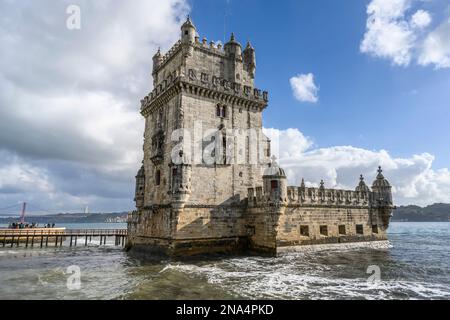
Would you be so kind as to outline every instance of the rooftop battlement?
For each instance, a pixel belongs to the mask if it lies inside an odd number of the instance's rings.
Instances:
[[[393,206],[391,188],[389,183],[381,173],[381,166],[378,171],[378,175],[372,186],[372,190],[365,184],[363,176],[361,174],[359,183],[355,190],[331,189],[325,188],[323,179],[318,187],[306,187],[303,178],[300,186],[290,186],[284,187],[284,183],[279,183],[286,178],[283,171],[273,160],[271,170],[272,174],[266,176],[267,183],[264,187],[248,188],[248,206],[253,207],[264,206],[269,204],[282,203],[291,206],[307,206],[362,207]]]
[[[248,189],[248,206],[262,206],[276,202],[283,202],[287,205],[310,206],[335,206],[340,207],[344,206],[369,207],[372,196],[372,191],[366,191],[362,192],[358,191],[337,189],[324,189],[312,187],[301,187],[291,186],[287,188],[286,198],[282,198],[278,197],[274,198],[275,193],[271,192],[264,192],[263,187],[251,188]]]

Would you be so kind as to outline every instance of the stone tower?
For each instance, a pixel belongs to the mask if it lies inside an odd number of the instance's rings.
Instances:
[[[137,175],[136,204],[141,219],[135,231],[143,236],[134,238],[134,243],[153,243],[163,251],[172,250],[174,244],[199,235],[194,227],[219,219],[223,222],[224,217],[216,214],[220,206],[231,205],[239,206],[246,197],[248,190],[262,184],[262,174],[270,152],[269,141],[262,134],[262,113],[268,102],[268,94],[254,87],[256,66],[255,49],[248,43],[244,51],[233,34],[224,46],[199,38],[195,27],[189,17],[182,26],[180,40],[163,56],[159,49],[153,58],[153,91],[141,101],[141,113],[145,119],[144,150],[143,166]],[[232,226],[223,229],[221,224],[211,223],[206,235],[215,240],[236,242],[240,235]],[[250,142],[249,130],[257,134],[257,146]],[[241,143],[236,143],[242,137]]]
[[[192,21],[188,18],[181,28],[180,39],[164,56],[159,49],[153,58],[153,89],[141,102],[141,113],[145,119],[144,148],[143,164],[136,176],[136,210],[128,218],[128,247],[135,250],[177,256],[214,253],[248,252],[272,255],[306,245],[385,241],[392,213],[394,209],[391,186],[384,176],[380,167],[371,190],[366,184],[362,175],[356,189],[348,190],[326,188],[323,179],[318,187],[306,187],[304,180],[297,186],[288,186],[286,173],[277,163],[275,158],[270,161],[270,142],[262,133],[262,114],[268,103],[268,93],[255,88],[256,62],[255,50],[249,42],[243,50],[233,33],[226,45],[200,38]]]

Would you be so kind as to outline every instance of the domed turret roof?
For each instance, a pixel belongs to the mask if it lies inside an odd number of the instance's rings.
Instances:
[[[190,17],[188,14],[187,19],[183,24],[181,28],[181,29],[190,28],[196,29],[195,26],[190,19]]]
[[[161,58],[162,57],[161,50],[159,47],[158,50],[155,54],[154,56],[154,60],[156,58]]]
[[[274,156],[273,155],[272,159],[271,163],[270,163],[268,168],[265,169],[263,177],[264,176],[269,176],[274,177],[274,176],[278,177],[282,177],[285,178],[286,176],[285,171],[280,167],[276,161],[276,157]]]
[[[372,188],[383,187],[390,187],[390,183],[385,179],[382,173],[382,170],[381,165],[378,170],[378,174],[375,181],[373,183]]]
[[[232,33],[230,39],[225,45],[225,46],[234,45],[241,46],[241,44],[240,43],[236,41],[234,33]]]
[[[362,174],[361,173],[359,185],[356,187],[356,191],[359,192],[369,192],[370,190],[368,186],[366,184],[364,180],[364,178]]]
[[[248,41],[246,46],[245,51],[250,50],[254,51],[255,50],[251,44],[250,41]]]

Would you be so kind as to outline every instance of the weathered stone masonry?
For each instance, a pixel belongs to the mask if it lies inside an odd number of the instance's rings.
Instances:
[[[188,157],[195,145],[177,149],[177,143],[171,140],[172,132],[181,129],[195,131],[196,122],[201,121],[204,130],[214,128],[219,131],[234,130],[262,129],[262,113],[268,103],[268,93],[253,87],[256,68],[255,51],[249,42],[243,51],[233,34],[230,41],[223,46],[200,40],[192,23],[189,19],[181,27],[181,39],[163,56],[159,50],[153,58],[153,91],[141,101],[141,114],[145,117],[144,152],[143,164],[136,177],[136,211],[128,216],[129,249],[173,255],[189,255],[222,252],[260,253],[273,255],[287,247],[315,244],[385,240],[393,207],[391,187],[380,170],[371,191],[362,178],[355,191],[326,189],[322,181],[320,188],[306,188],[303,182],[300,187],[287,187],[285,173],[274,160],[270,161],[270,141],[264,137],[258,141],[257,151],[258,163],[235,164],[226,158],[212,164],[191,162]],[[244,150],[232,150],[249,160],[251,144],[247,142]],[[174,154],[181,161],[173,162]]]

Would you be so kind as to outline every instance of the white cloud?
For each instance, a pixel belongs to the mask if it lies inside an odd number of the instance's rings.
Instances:
[[[294,129],[280,130],[272,128],[263,128],[263,132],[271,141],[271,149],[272,153],[278,158],[294,158],[299,157],[314,144],[310,137],[305,137],[298,129]]]
[[[290,79],[291,89],[292,87],[294,97],[299,101],[304,102],[309,102],[314,103],[318,102],[318,93],[319,89],[314,82],[314,75],[311,73],[307,74],[300,74]]]
[[[318,186],[320,180],[324,179],[328,187],[354,189],[359,181],[359,175],[363,174],[366,178],[366,183],[370,186],[375,178],[377,168],[380,164],[384,170],[386,178],[393,184],[394,199],[398,205],[409,204],[426,205],[438,202],[450,202],[450,171],[446,168],[438,170],[431,169],[434,157],[427,153],[416,155],[406,158],[396,158],[392,156],[385,150],[374,151],[350,146],[340,146],[325,148],[314,148],[311,140],[307,138],[297,129],[278,130],[274,129],[265,129],[266,135],[274,141],[280,136],[279,150],[274,152],[279,158],[280,163],[285,170],[291,185],[299,185],[302,178],[310,185]]]
[[[368,18],[367,21],[367,30],[360,47],[361,52],[369,54],[378,57],[391,59],[395,65],[405,66],[409,65],[411,58],[411,50],[414,46],[415,36],[409,25],[404,19],[405,12],[409,7],[411,1],[407,0],[373,0],[369,5],[367,9]]]
[[[419,10],[412,16],[411,21],[411,25],[418,28],[424,28],[428,26],[431,23],[432,19],[430,15],[427,11],[421,10]]]
[[[122,1],[61,0],[56,3],[50,0],[38,1],[0,1],[0,108],[0,204],[33,199],[36,204],[46,208],[77,210],[88,203],[94,210],[120,210],[132,208],[133,179],[142,159],[142,136],[144,120],[139,113],[140,99],[151,90],[151,77],[152,56],[159,46],[166,51],[179,37],[180,27],[189,9],[185,0],[135,0],[132,6]],[[73,4],[81,7],[81,30],[67,30],[66,25],[66,8]]]
[[[419,64],[427,66],[431,64],[436,66],[436,68],[450,68],[450,18],[444,22],[440,25],[433,31],[429,33],[423,43],[421,53],[419,57]]]
[[[376,57],[390,60],[395,65],[402,66],[406,66],[410,65],[411,61],[416,61],[420,66],[433,65],[437,68],[450,68],[450,23],[447,19],[443,22],[434,30],[429,31],[432,21],[431,13],[422,9],[416,10],[411,10],[417,5],[421,3],[417,0],[372,0],[367,8],[368,20],[367,18],[366,32],[360,46],[360,52]]]

